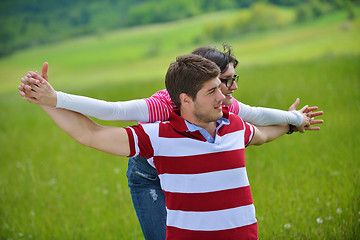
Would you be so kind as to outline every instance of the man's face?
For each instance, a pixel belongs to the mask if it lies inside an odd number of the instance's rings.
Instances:
[[[235,82],[234,81],[232,85],[229,89],[224,83],[221,83],[221,90],[225,97],[225,99],[223,102],[223,104],[228,106],[232,105],[232,95],[234,91],[238,89],[237,83]],[[224,79],[234,77],[235,73],[235,71],[234,67],[232,63],[229,63],[229,65],[227,71],[221,74],[219,78]]]
[[[201,123],[207,123],[216,121],[223,116],[222,109],[222,105],[225,98],[221,91],[221,82],[218,77],[216,77],[206,82],[197,94],[194,102],[193,100],[193,115],[196,119],[198,121],[198,125],[201,126]]]

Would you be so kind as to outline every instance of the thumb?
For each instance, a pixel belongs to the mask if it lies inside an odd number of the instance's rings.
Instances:
[[[293,111],[296,110],[300,102],[300,100],[298,97],[295,102],[289,107],[289,111]]]
[[[47,81],[48,81],[48,62],[44,62],[44,63],[42,67],[42,74],[41,74],[43,78]]]

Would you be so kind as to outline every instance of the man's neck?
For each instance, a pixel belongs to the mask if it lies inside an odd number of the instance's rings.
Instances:
[[[192,115],[180,110],[180,116],[184,119],[190,123],[202,128],[208,132],[214,139],[216,134],[216,129],[217,123],[216,121],[208,122],[200,121],[197,119]]]

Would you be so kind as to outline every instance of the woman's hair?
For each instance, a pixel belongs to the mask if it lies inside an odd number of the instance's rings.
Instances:
[[[215,48],[207,46],[205,47],[200,47],[194,50],[192,53],[193,54],[199,55],[203,57],[212,61],[218,65],[222,73],[226,72],[228,68],[229,63],[233,64],[234,68],[238,65],[238,61],[232,53],[232,47],[228,45],[224,44],[223,45],[223,51],[220,51]]]

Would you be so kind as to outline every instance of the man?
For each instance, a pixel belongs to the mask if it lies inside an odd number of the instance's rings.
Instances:
[[[218,77],[220,71],[216,64],[199,56],[193,55],[185,55],[179,57],[169,68],[166,78],[166,86],[172,100],[179,108],[179,115],[172,113],[169,122],[140,125],[126,128],[108,127],[98,125],[83,115],[62,109],[56,109],[45,106],[41,106],[56,123],[62,129],[79,142],[87,146],[120,156],[144,156],[157,169],[165,195],[168,214],[167,225],[167,239],[257,239],[257,226],[253,203],[245,169],[244,152],[244,147],[248,145],[259,145],[272,140],[284,134],[289,131],[289,125],[284,125],[264,127],[255,127],[246,123],[235,115],[222,108],[222,104],[225,98],[220,90],[221,82]],[[47,82],[42,85],[32,87],[36,90],[47,86]],[[310,125],[311,120],[307,119],[306,126]]]
[[[56,92],[50,87],[45,92],[43,87],[41,91],[37,90],[35,97],[28,100],[41,104],[75,111],[104,120],[115,120],[147,122],[165,121],[169,120],[169,116],[175,106],[166,90],[159,91],[149,98],[122,102],[107,102],[90,98],[68,94],[61,92]],[[127,176],[133,203],[145,239],[165,239],[166,227],[166,219],[165,196],[160,187],[160,182],[155,169],[147,162],[146,158],[139,157],[129,158]],[[211,47],[199,47],[191,53],[202,56],[216,63],[220,69],[221,90],[225,97],[222,104],[229,106],[229,111],[238,115],[244,120],[252,124],[260,126],[269,125],[276,125],[285,123],[297,126],[297,130],[304,131],[304,113],[297,111],[283,111],[275,109],[256,107],[251,107],[240,102],[232,97],[233,92],[237,90],[237,81],[240,77],[235,74],[235,69],[238,64],[237,59],[233,56],[231,47],[227,45],[223,45],[223,52]],[[305,109],[312,117],[317,115],[309,112],[316,110],[314,107]],[[44,66],[43,74],[46,75],[47,71],[47,62]],[[315,127],[308,127],[305,129],[319,129]],[[322,112],[317,112],[318,116]],[[292,110],[297,109],[294,106]],[[299,103],[298,100],[295,105]]]

